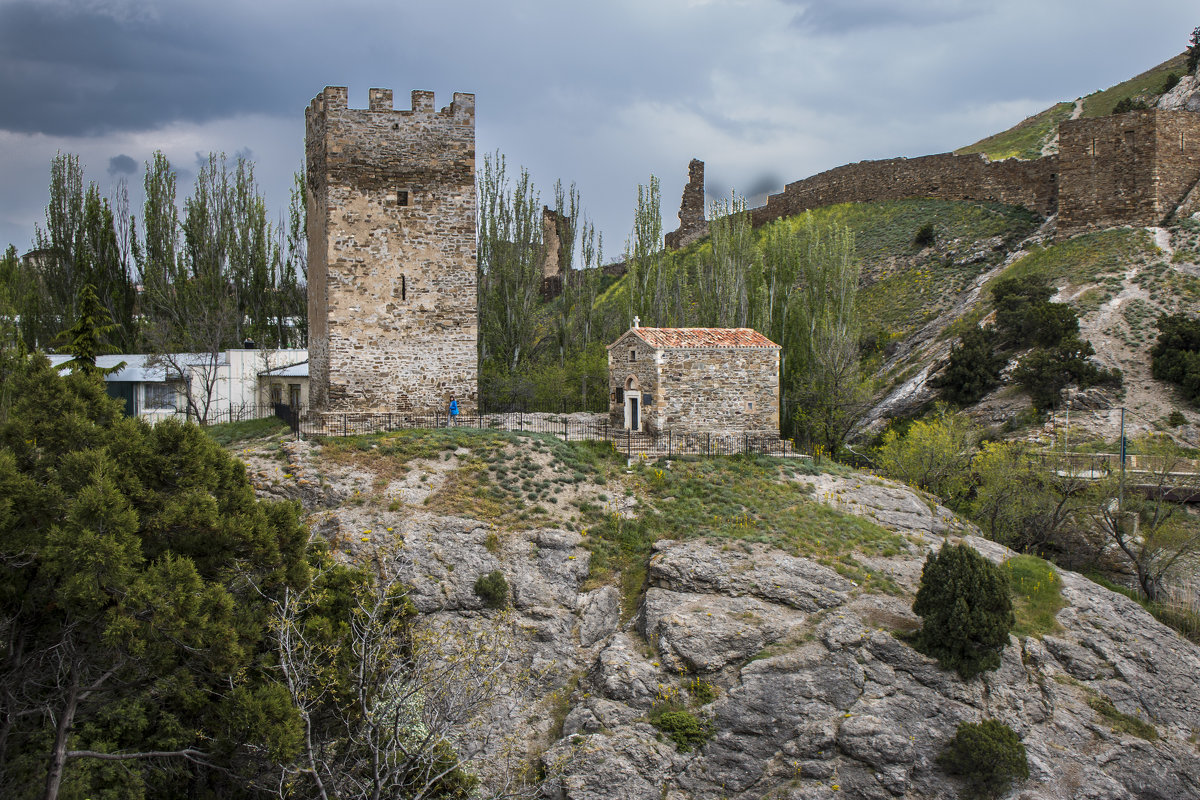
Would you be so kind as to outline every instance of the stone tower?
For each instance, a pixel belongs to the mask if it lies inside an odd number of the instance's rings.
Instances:
[[[476,195],[475,178],[474,94],[455,93],[451,105],[436,111],[433,91],[412,91],[411,110],[394,110],[392,90],[370,89],[368,109],[349,109],[346,87],[326,87],[306,110],[310,399],[315,411],[444,411],[452,393],[465,414],[475,407],[477,396]]]

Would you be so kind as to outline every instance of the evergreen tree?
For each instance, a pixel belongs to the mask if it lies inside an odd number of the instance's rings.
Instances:
[[[154,426],[121,415],[119,403],[106,396],[100,382],[78,373],[61,378],[43,357],[33,357],[8,376],[15,398],[0,428],[0,559],[6,571],[0,594],[0,794],[7,798],[55,798],[69,790],[74,797],[239,797],[275,770],[266,754],[285,760],[297,748],[298,718],[287,694],[270,676],[269,597],[307,583],[306,536],[293,505],[257,503],[243,467],[197,428],[166,420]]]
[[[1187,51],[1187,65],[1186,69],[1188,74],[1195,74],[1200,60],[1200,25],[1192,30]]]
[[[1160,316],[1156,324],[1159,332],[1156,342],[1151,351],[1153,378],[1175,384],[1189,401],[1195,403],[1200,402],[1200,320],[1183,313]]]
[[[1030,777],[1026,749],[1013,729],[997,720],[985,720],[980,723],[960,723],[953,738],[937,758],[938,763],[950,774],[962,779],[967,790],[967,797],[996,798],[1007,792],[1014,779],[1024,779]]]
[[[96,361],[97,355],[119,353],[120,348],[107,343],[117,330],[108,311],[100,301],[92,285],[88,284],[82,288],[76,305],[77,315],[75,323],[60,335],[68,343],[61,349],[74,357],[68,364],[72,372],[80,372],[92,376],[103,376],[123,369],[124,361],[110,368],[97,367]]]
[[[939,390],[941,398],[947,402],[964,407],[977,402],[998,384],[1000,372],[1006,360],[995,352],[995,330],[989,326],[985,328],[973,327],[964,332],[959,341],[951,347],[947,368],[930,384]]]
[[[984,671],[997,668],[1000,663],[1000,651],[1008,644],[1010,630],[1015,623],[1007,578],[1003,571],[966,544],[945,545],[936,553],[930,553],[923,568],[921,582],[912,610],[924,619],[914,641],[919,650],[937,659],[944,669],[954,669],[966,680]]]

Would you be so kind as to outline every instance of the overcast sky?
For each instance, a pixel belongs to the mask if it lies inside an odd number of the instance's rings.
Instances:
[[[1182,51],[1200,18],[1196,3],[1182,0],[702,0],[385,0],[252,0],[0,0],[0,241],[27,250],[47,200],[49,161],[59,151],[77,153],[105,194],[124,176],[137,213],[144,162],[161,149],[180,171],[180,194],[188,193],[198,163],[210,151],[249,155],[275,214],[285,210],[292,173],[303,168],[304,107],[326,85],[348,85],[352,107],[366,107],[368,87],[393,88],[400,108],[412,89],[434,90],[439,108],[458,90],[477,94],[477,154],[501,151],[512,165],[525,165],[548,202],[555,178],[577,183],[587,213],[604,233],[606,255],[618,256],[630,229],[638,184],[657,174],[662,184],[665,228],[672,230],[690,157],[706,161],[709,195],[760,193],[846,162],[949,151],[1001,130],[1059,100],[1069,100],[1126,79]]]

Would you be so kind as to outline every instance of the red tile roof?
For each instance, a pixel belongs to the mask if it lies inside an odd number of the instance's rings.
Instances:
[[[637,327],[629,331],[653,347],[660,349],[691,348],[777,348],[780,347],[755,330],[747,328],[728,329],[724,328],[659,328]]]

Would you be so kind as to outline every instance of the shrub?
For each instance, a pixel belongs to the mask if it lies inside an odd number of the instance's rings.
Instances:
[[[946,771],[964,782],[968,797],[995,798],[1004,793],[1015,779],[1029,778],[1029,772],[1026,751],[1018,736],[1009,726],[994,720],[985,720],[980,723],[960,723],[954,736],[936,760]]]
[[[876,462],[885,476],[938,495],[946,504],[954,504],[967,489],[968,470],[978,433],[968,419],[960,415],[941,413],[929,419],[913,421],[901,434],[899,427],[886,432],[878,452]]]
[[[1145,110],[1149,107],[1145,100],[1126,97],[1120,100],[1116,103],[1113,109],[1113,114],[1117,114],[1124,113],[1136,110]]]
[[[650,716],[652,724],[674,741],[681,752],[689,752],[695,747],[703,745],[714,733],[712,723],[686,710],[675,708],[671,710],[653,710]]]
[[[1187,52],[1187,61],[1186,66],[1187,74],[1194,74],[1200,61],[1200,26],[1198,26],[1192,31]]]
[[[1164,84],[1161,90],[1162,95],[1169,92],[1177,86],[1181,79],[1180,75],[1174,72],[1170,72],[1166,77]]]
[[[1123,378],[1119,369],[1103,369],[1086,359],[1095,353],[1091,343],[1072,336],[1054,347],[1039,347],[1023,358],[1012,377],[1030,396],[1035,407],[1040,410],[1055,408],[1060,404],[1062,390],[1072,383],[1082,388],[1100,385],[1121,386]]]
[[[1160,333],[1151,352],[1152,374],[1154,378],[1174,384],[1180,388],[1187,399],[1194,403],[1200,402],[1200,319],[1192,318],[1183,313],[1160,316],[1156,324]]]
[[[478,577],[474,585],[474,592],[483,602],[486,607],[496,609],[505,607],[508,600],[509,585],[501,571],[497,570]]]
[[[918,247],[924,248],[933,245],[936,239],[934,227],[932,223],[927,223],[918,229],[914,237],[913,243]]]
[[[1187,419],[1179,410],[1172,410],[1167,418],[1167,425],[1173,428],[1182,426],[1187,424]]]
[[[947,367],[931,384],[938,389],[943,400],[961,406],[969,405],[978,401],[997,385],[1000,372],[1006,360],[995,352],[995,333],[993,328],[973,327],[964,332],[958,344],[952,346]]]
[[[997,668],[1000,663],[1000,652],[1008,642],[1009,632],[1015,623],[1007,578],[1004,572],[966,544],[946,545],[928,556],[923,569],[921,582],[912,610],[923,618],[923,624],[913,640],[919,650],[937,659],[943,669],[955,669],[963,679],[969,679],[984,671]]]

